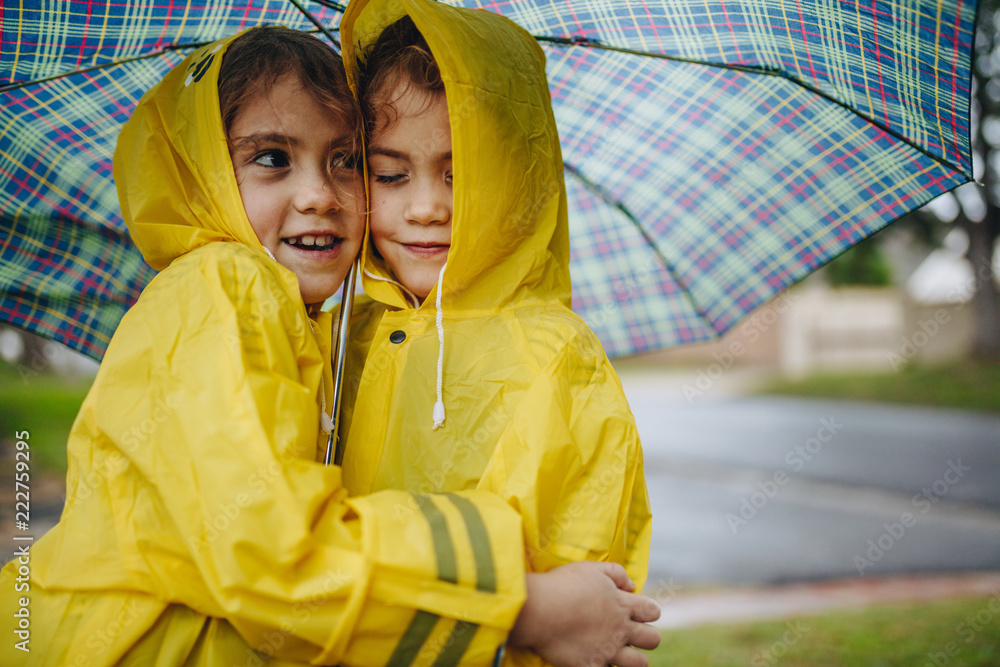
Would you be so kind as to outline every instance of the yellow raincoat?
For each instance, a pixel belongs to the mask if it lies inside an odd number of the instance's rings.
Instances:
[[[390,489],[431,492],[477,489],[496,493],[522,514],[527,561],[533,571],[546,571],[568,562],[588,559],[620,562],[640,587],[646,578],[651,522],[638,433],[620,383],[595,335],[570,309],[568,221],[561,154],[546,81],[543,52],[529,34],[505,18],[480,10],[458,9],[427,0],[354,0],[341,23],[345,62],[349,67],[386,26],[407,13],[428,42],[444,79],[451,125],[454,183],[451,245],[443,281],[414,309],[400,288],[384,279],[393,275],[365,241],[363,286],[370,299],[361,299],[352,325],[347,388],[345,426],[344,481],[352,495]],[[440,346],[436,319],[439,288],[443,328],[442,394],[446,417],[442,428],[432,430]]]
[[[320,387],[330,392],[330,315],[306,312],[294,274],[267,258],[245,215],[229,158],[218,107],[217,75],[229,38],[198,50],[147,94],[122,132],[115,158],[115,175],[131,235],[158,274],[120,324],[70,435],[66,506],[60,523],[0,574],[0,665],[258,665],[321,664],[374,665],[436,659],[442,664],[488,664],[513,623],[525,597],[520,517],[500,499],[483,492],[426,496],[396,490],[348,500],[339,469],[318,464]]]

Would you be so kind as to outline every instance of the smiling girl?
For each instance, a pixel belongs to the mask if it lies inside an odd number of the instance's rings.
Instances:
[[[66,504],[60,523],[31,548],[30,580],[16,592],[17,560],[5,567],[0,582],[1,664],[55,665],[254,665],[274,656],[283,664],[386,664],[406,655],[414,625],[463,613],[464,643],[471,656],[491,659],[525,601],[523,573],[518,515],[501,500],[487,493],[422,498],[428,512],[400,518],[396,509],[414,502],[413,494],[395,491],[347,500],[339,469],[318,463],[329,419],[331,317],[319,307],[340,286],[362,242],[364,193],[356,155],[358,116],[337,54],[309,35],[281,28],[261,28],[200,48],[144,96],[120,135],[113,166],[125,220],[146,261],[159,272],[121,322],[70,435]],[[491,540],[497,563],[490,593],[477,589],[476,581],[444,577],[438,549],[445,541],[457,551],[462,572],[470,570],[471,534]],[[30,637],[22,649],[14,647],[15,610],[30,608]],[[454,506],[473,509],[477,524],[468,530]],[[429,520],[433,507],[449,515],[445,521]]]

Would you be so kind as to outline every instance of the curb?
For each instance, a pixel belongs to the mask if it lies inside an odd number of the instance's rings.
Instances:
[[[661,608],[661,618],[651,625],[662,630],[721,623],[739,623],[820,614],[830,610],[865,607],[883,604],[994,596],[1000,597],[1000,572],[976,572],[878,578],[861,578],[757,588],[724,589],[707,592],[675,595],[657,600]]]

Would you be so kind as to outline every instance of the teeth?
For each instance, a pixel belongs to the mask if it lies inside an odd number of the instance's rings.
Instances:
[[[326,249],[337,244],[338,240],[335,235],[330,234],[326,235],[304,235],[300,237],[294,237],[283,239],[289,244],[297,247],[315,249]]]

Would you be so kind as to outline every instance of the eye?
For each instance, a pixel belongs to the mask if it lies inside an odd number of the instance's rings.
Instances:
[[[291,165],[286,152],[279,150],[269,150],[258,153],[252,157],[252,162],[267,168],[285,168]]]
[[[405,178],[405,174],[377,174],[373,177],[376,183],[385,184],[393,184],[398,182]]]
[[[452,185],[453,183],[453,172],[449,171],[448,170],[445,174],[445,180],[448,185]]]

